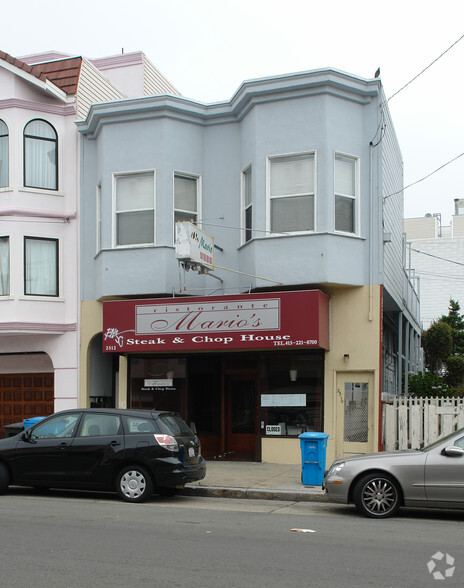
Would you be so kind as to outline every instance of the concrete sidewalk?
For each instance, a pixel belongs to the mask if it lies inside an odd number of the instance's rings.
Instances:
[[[301,481],[301,465],[250,462],[216,461],[207,461],[207,470],[206,477],[198,482],[187,484],[181,493],[187,495],[232,498],[247,498],[298,501],[327,501],[327,496],[320,486],[304,486]]]

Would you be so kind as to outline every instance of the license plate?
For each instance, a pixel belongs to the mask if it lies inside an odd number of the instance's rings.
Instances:
[[[190,457],[194,457],[195,455],[195,451],[194,447],[189,447],[188,450],[188,456]]]

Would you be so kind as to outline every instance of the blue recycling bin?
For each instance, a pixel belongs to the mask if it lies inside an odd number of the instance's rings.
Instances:
[[[25,430],[31,426],[35,424],[46,417],[42,416],[37,416],[39,417],[32,417],[27,419],[23,419],[24,429]]]
[[[325,469],[327,441],[329,435],[321,432],[307,432],[299,435],[302,461],[302,481],[303,485],[312,485],[317,486],[322,485]]]

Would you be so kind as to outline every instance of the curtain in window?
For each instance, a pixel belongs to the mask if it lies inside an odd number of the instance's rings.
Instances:
[[[344,157],[336,157],[335,164],[335,193],[354,196],[355,194],[355,161],[356,160]]]
[[[196,216],[197,208],[197,180],[194,178],[175,176],[174,181],[175,204],[175,208],[187,211],[192,211]]]
[[[8,295],[10,287],[9,282],[10,275],[9,252],[9,237],[2,237],[0,240],[0,295]]]
[[[25,294],[31,295],[58,296],[58,242],[55,240],[25,238]]]
[[[296,157],[271,160],[271,196],[279,196],[297,194],[306,194],[314,192],[314,157]]]
[[[24,178],[25,186],[39,188],[57,190],[57,138],[56,133],[52,126],[44,121],[37,120],[31,122],[25,127],[24,136],[24,160],[25,169]]]
[[[122,245],[154,243],[154,173],[122,175],[116,177],[116,245]]]
[[[356,170],[356,160],[352,158],[340,156],[335,156],[335,229],[341,231],[355,233],[355,222]]]

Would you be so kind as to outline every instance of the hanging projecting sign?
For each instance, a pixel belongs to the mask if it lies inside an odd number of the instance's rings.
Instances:
[[[212,297],[186,297],[146,300],[109,301],[103,303],[103,351],[113,353],[174,351],[252,349],[329,348],[329,300],[320,290]]]

